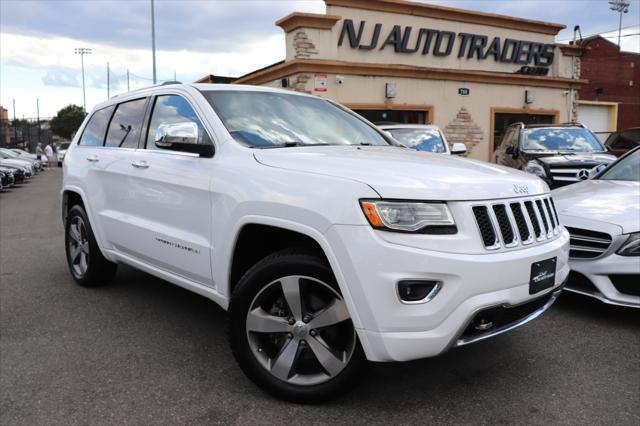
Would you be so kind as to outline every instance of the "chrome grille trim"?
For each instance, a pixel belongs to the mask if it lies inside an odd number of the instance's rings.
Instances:
[[[609,250],[613,240],[612,236],[606,233],[592,230],[569,227],[567,229],[570,234],[570,252],[569,257],[575,259],[593,259],[599,257]]]
[[[559,222],[553,201],[549,195],[540,197],[529,197],[521,199],[513,199],[502,201],[489,201],[472,205],[472,215],[474,216],[483,246],[488,250],[496,250],[502,248],[512,248],[552,239],[559,235],[562,231],[562,227]],[[524,229],[521,220],[519,228],[513,209],[518,210],[518,206],[528,231],[528,238],[523,241],[520,226]],[[497,212],[503,220],[502,224],[505,229],[501,227]],[[506,215],[506,224],[502,214],[503,208]],[[505,236],[510,238],[512,234],[512,241],[505,241]],[[494,240],[493,244],[484,244]],[[536,234],[536,227],[540,232]],[[488,220],[490,227],[486,226]]]

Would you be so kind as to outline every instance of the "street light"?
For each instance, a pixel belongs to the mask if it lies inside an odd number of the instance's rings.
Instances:
[[[152,42],[152,55],[153,77],[153,82],[154,86],[157,82],[156,73],[156,57],[155,34],[155,19],[154,4],[154,0],[151,0],[151,20]]]
[[[618,45],[621,49],[621,39],[622,17],[623,13],[628,13],[630,5],[630,0],[609,0],[609,5],[611,10],[616,11],[620,13],[619,26]]]
[[[84,59],[83,59],[85,54],[91,54],[93,49],[89,48],[75,48],[75,54],[79,54],[81,56],[82,70],[82,74],[83,96],[83,106],[85,114],[86,114],[87,110],[86,109],[86,99],[85,82],[84,63]]]

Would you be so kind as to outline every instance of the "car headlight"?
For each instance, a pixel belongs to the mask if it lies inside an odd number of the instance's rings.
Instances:
[[[621,246],[617,252],[617,254],[624,256],[640,256],[640,232],[630,234],[625,243]]]
[[[379,229],[403,232],[417,232],[431,226],[451,226],[455,225],[453,218],[446,204],[434,202],[415,202],[372,200],[361,200],[361,206],[364,213],[372,227]]]
[[[537,161],[533,160],[528,162],[525,168],[525,171],[533,174],[541,178],[546,178],[546,173],[543,166],[538,163]]]

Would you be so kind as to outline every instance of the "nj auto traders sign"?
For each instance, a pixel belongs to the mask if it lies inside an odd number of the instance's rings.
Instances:
[[[393,49],[396,53],[431,55],[438,57],[447,57],[453,54],[462,59],[471,59],[476,58],[480,60],[491,59],[497,62],[517,64],[525,66],[548,67],[553,63],[555,45],[523,40],[496,37],[490,38],[484,35],[460,32],[443,31],[435,29],[423,28],[415,29],[409,26],[394,25],[391,30],[382,31],[382,24],[376,23],[373,27],[373,31],[367,31],[372,36],[364,41],[363,35],[367,26],[366,21],[360,21],[357,28],[352,19],[344,19],[338,43],[340,47],[346,41],[351,48],[363,50],[377,50]]]

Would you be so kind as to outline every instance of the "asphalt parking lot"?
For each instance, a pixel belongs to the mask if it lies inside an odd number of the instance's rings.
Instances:
[[[212,302],[134,269],[122,266],[112,286],[91,290],[76,286],[67,271],[59,209],[60,168],[36,175],[30,183],[0,193],[0,423],[4,425],[81,424],[201,424],[205,423],[268,424],[344,423],[359,424],[431,423],[466,424],[560,423],[565,424],[640,424],[640,311],[608,306],[566,293],[545,316],[511,333],[484,342],[457,349],[436,358],[408,363],[374,366],[360,387],[342,399],[318,406],[293,405],[276,400],[255,387],[236,366],[226,342],[224,312]]]

